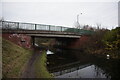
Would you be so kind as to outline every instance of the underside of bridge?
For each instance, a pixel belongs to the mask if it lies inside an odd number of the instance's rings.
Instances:
[[[55,37],[51,36],[53,37],[49,36],[48,37],[46,36],[31,36],[31,41],[33,46],[35,46],[35,44],[36,40],[35,42],[36,38],[41,39],[42,38],[43,39],[47,39],[45,38],[50,39],[54,39],[55,41],[54,42],[54,46],[56,46],[60,48],[61,46],[61,48],[65,48],[72,43],[81,38],[77,38],[63,37],[57,37],[53,36]],[[52,43],[51,42],[51,44],[52,44]]]
[[[74,42],[78,39],[80,39],[81,35],[78,35],[74,33],[63,32],[49,31],[44,31],[36,30],[38,31],[30,30],[25,31],[27,30],[3,30],[2,33],[3,35],[7,34],[12,35],[24,35],[27,39],[27,37],[32,39],[30,39],[31,45],[31,46],[35,46],[35,38],[46,38],[55,39],[56,45],[62,46],[63,47],[67,47],[65,46],[70,45],[71,42]],[[19,41],[23,44],[24,44],[28,41],[25,41],[25,39],[19,39],[22,41]],[[25,38],[23,36],[20,38]]]

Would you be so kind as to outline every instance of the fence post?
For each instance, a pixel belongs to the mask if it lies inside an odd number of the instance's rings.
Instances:
[[[62,26],[61,28],[61,33],[62,31]]]
[[[17,24],[17,29],[19,29],[19,21]]]
[[[7,22],[8,24],[8,29],[10,29],[9,22]]]
[[[35,24],[35,31],[37,28],[37,24]]]
[[[49,32],[50,30],[50,24],[49,26]]]

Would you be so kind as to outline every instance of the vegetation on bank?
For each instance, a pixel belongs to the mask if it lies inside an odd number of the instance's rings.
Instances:
[[[52,78],[54,76],[48,72],[46,63],[47,61],[47,56],[45,51],[43,51],[39,57],[37,59],[35,63],[35,69],[36,77],[39,78]]]
[[[109,56],[110,55],[114,58],[120,58],[120,27],[115,28],[117,29],[112,29],[112,30],[107,32],[104,36],[103,41],[105,45],[105,49],[108,54],[109,52]]]
[[[19,78],[20,77],[23,70],[27,62],[31,56],[32,55],[32,51],[30,50],[25,49],[9,41],[2,38],[2,75],[3,73],[2,77],[5,78]]]
[[[86,53],[88,53],[96,55],[105,56],[105,58],[108,53],[112,59],[113,58],[120,59],[120,27],[117,27],[117,28],[110,30],[99,30],[94,33],[96,34],[91,35],[89,40],[82,46],[80,46],[80,49],[84,51]]]

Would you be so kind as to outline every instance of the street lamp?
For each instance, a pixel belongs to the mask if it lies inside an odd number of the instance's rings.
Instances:
[[[76,28],[80,29],[79,19],[79,15],[78,13],[77,18]],[[82,15],[82,13],[79,14]]]

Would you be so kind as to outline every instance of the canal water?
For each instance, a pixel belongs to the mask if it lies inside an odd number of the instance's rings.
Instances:
[[[103,71],[99,68],[94,65],[88,65],[82,68],[81,67],[80,65],[78,68],[79,69],[72,68],[71,67],[70,72],[63,74],[61,74],[63,71],[63,73],[67,70],[61,71],[59,73],[57,72],[52,73],[54,74],[56,78],[106,78],[105,74],[103,74]],[[60,73],[61,75],[59,75]],[[98,69],[99,69],[99,70],[98,71]],[[69,71],[69,70],[68,69],[68,71]]]
[[[115,78],[115,80],[120,79],[120,69],[119,71],[120,65],[120,60],[114,59],[114,60],[110,58],[106,57],[107,58],[103,57],[101,57],[97,56],[99,57],[89,54],[81,53],[81,51],[65,50],[57,50],[57,49],[54,51],[49,51],[51,50],[46,51],[50,54],[47,54],[48,61],[47,62],[48,64],[47,65],[49,72],[53,74],[55,78],[105,78],[110,80],[114,80]]]

